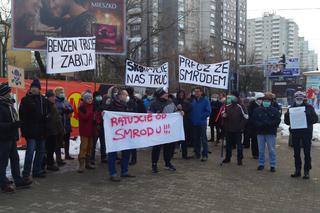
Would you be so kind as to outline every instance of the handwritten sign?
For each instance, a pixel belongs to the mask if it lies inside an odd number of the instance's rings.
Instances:
[[[8,82],[10,87],[15,88],[25,88],[25,84],[24,69],[19,68],[12,66],[9,65],[8,68]]]
[[[111,152],[148,147],[163,144],[184,140],[185,138],[183,126],[183,116],[179,113],[164,113],[160,114],[142,113],[134,113],[118,112],[104,111],[104,127],[107,151],[108,153]]]
[[[289,108],[290,127],[292,129],[304,129],[308,127],[307,124],[307,122],[305,110],[306,110],[304,105],[303,107],[299,107]]]
[[[213,88],[224,89],[228,89],[229,73],[230,61],[223,62],[214,64],[200,64],[194,61],[183,56],[179,56],[179,82],[181,83],[192,84],[209,87]]]
[[[96,63],[95,49],[96,45],[96,41],[95,37],[84,37],[62,38],[58,38],[48,37],[47,42],[47,73],[50,74],[62,73],[77,72],[82,71],[91,70],[95,69]]]
[[[168,87],[169,78],[168,77],[168,63],[165,63],[159,67],[145,67],[134,62],[130,60],[126,60],[126,80],[125,84],[128,86],[136,86],[153,88]]]

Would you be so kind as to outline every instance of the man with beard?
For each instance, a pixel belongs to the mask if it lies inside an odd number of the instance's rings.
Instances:
[[[91,27],[92,23],[96,22],[95,16],[90,13],[87,8],[89,3],[89,0],[49,0],[49,7],[53,16],[62,18],[66,18],[63,22],[62,29],[62,37],[72,37],[91,36],[93,35]]]

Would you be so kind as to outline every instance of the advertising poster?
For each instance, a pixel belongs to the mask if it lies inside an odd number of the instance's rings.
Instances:
[[[13,49],[40,50],[46,50],[46,37],[88,37],[95,36],[97,41],[96,46],[96,52],[100,54],[117,55],[122,55],[126,53],[126,34],[125,21],[126,13],[124,0],[36,0],[12,0],[13,16]]]

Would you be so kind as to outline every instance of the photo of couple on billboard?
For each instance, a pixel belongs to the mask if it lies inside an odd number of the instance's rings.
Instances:
[[[83,37],[96,36],[96,51],[102,54],[125,54],[125,9],[124,0],[106,0],[102,1],[96,0],[13,0],[12,4],[13,8],[13,46],[15,49],[46,50],[46,37]]]

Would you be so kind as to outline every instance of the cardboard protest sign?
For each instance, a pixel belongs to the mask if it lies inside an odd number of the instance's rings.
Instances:
[[[179,82],[181,83],[192,84],[209,87],[213,88],[224,89],[228,89],[230,61],[226,61],[214,64],[200,64],[194,61],[183,56],[179,56]]]
[[[71,0],[56,1],[50,0],[11,0],[12,4],[12,45],[13,49],[35,50],[46,50],[46,37],[77,37],[96,36],[96,50],[98,54],[115,55],[126,55],[127,36],[126,29],[127,26],[126,21],[126,0]],[[82,12],[74,14],[75,9]]]
[[[184,140],[185,138],[183,124],[183,117],[179,112],[175,113],[150,114],[144,113],[134,113],[118,112],[104,111],[104,127],[107,151],[108,153],[132,149],[142,148]]]
[[[9,65],[8,68],[8,83],[10,87],[15,88],[25,88],[25,84],[24,69],[19,68],[12,66]]]
[[[130,86],[134,86],[147,87],[154,88],[167,87],[169,86],[168,69],[168,63],[164,63],[159,67],[146,67],[138,64],[130,60],[126,60],[126,72],[125,85]]]
[[[49,37],[47,41],[47,73],[50,74],[62,73],[75,72],[95,69],[96,63],[95,47],[96,45],[95,37],[87,37],[65,38],[55,38]]]

